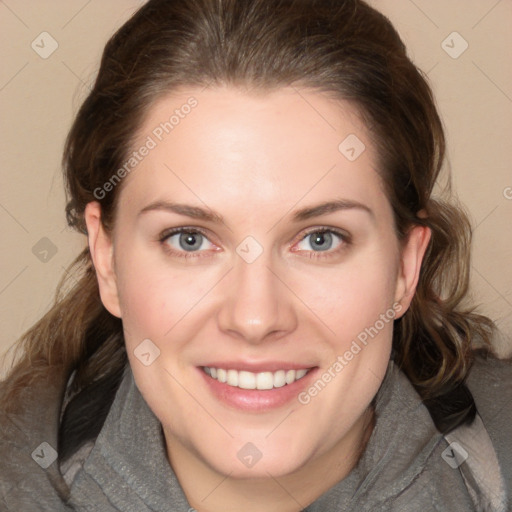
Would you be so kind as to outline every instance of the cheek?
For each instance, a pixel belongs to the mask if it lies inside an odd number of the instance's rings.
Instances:
[[[127,347],[132,348],[146,338],[151,339],[169,355],[179,353],[189,340],[193,338],[204,323],[197,320],[199,316],[204,319],[210,313],[209,298],[212,290],[219,281],[220,270],[213,265],[190,268],[173,266],[166,260],[166,256],[154,250],[148,250],[143,247],[138,250],[134,249],[127,257],[120,257],[116,265],[116,271],[118,278],[118,292]]]
[[[192,306],[201,296],[202,289],[201,280],[191,279],[190,273],[171,271],[164,258],[152,251],[135,248],[126,256],[120,256],[116,258],[116,264],[117,284],[123,324],[132,339],[137,337],[161,339]]]
[[[375,324],[382,314],[386,314],[393,306],[395,288],[397,272],[397,263],[391,251],[382,249],[363,251],[341,265],[335,270],[331,269],[327,272],[323,269],[298,276],[295,282],[295,288],[303,301],[334,334],[338,344],[343,345],[354,338],[366,328]]]
[[[316,382],[299,397],[301,403],[309,407],[309,412],[325,429],[323,436],[333,444],[336,440],[336,433],[328,426],[334,424],[339,425],[340,431],[348,430],[356,419],[366,408],[377,391],[384,377],[390,354],[395,310],[393,306],[397,267],[392,251],[362,252],[352,261],[337,272],[323,279],[309,279],[308,286],[311,292],[309,300],[318,304],[317,314],[332,332],[326,339],[329,346],[328,357]]]

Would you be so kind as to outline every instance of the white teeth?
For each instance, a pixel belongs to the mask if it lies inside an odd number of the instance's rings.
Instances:
[[[227,381],[225,382],[231,386],[238,387],[238,371],[229,369],[227,372]]]
[[[272,389],[273,387],[273,373],[271,372],[261,372],[257,374],[256,383],[256,388],[260,390]]]
[[[307,372],[307,369],[300,369],[296,371],[296,380],[297,380],[305,376]]]
[[[280,370],[274,373],[274,381],[273,383],[274,387],[281,387],[285,385],[286,383],[286,373],[284,370]]]
[[[243,389],[256,389],[256,376],[254,373],[245,371],[240,371],[239,374],[239,382],[238,387],[242,388]]]
[[[285,379],[286,384],[290,384],[293,382],[294,382],[296,374],[295,370],[289,370],[286,372]]]
[[[279,370],[275,372],[270,371],[255,373],[247,371],[239,371],[232,369],[226,369],[210,367],[203,367],[203,369],[208,375],[222,383],[226,383],[231,386],[246,389],[270,390],[270,389],[282,387],[302,378],[308,373],[309,369],[289,370]]]

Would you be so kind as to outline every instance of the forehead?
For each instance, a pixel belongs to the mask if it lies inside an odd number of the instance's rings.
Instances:
[[[277,204],[283,208],[298,204],[302,206],[329,198],[346,198],[366,203],[372,209],[385,207],[380,179],[375,167],[376,156],[367,131],[354,108],[346,102],[336,101],[319,92],[286,88],[267,93],[251,94],[232,87],[208,89],[182,89],[162,98],[150,108],[138,133],[133,149],[137,153],[144,146],[148,147],[128,177],[122,194],[131,198],[130,204],[139,204],[160,199],[170,199],[205,204],[213,209],[227,211],[231,207],[251,207],[253,215],[259,208],[268,208]]]

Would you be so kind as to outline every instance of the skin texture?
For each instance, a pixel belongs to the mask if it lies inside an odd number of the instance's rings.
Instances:
[[[371,141],[354,108],[315,91],[286,88],[258,95],[227,87],[210,89],[183,89],[159,100],[147,114],[134,147],[140,147],[156,127],[193,96],[198,103],[148,154],[124,180],[113,233],[106,233],[101,224],[99,203],[89,203],[86,210],[89,244],[97,273],[102,301],[111,313],[123,319],[127,351],[138,388],[163,426],[169,460],[192,506],[201,511],[247,511],[300,510],[346,476],[354,466],[371,431],[372,412],[369,406],[385,375],[391,349],[392,321],[387,323],[306,406],[294,399],[272,410],[244,411],[222,403],[211,393],[198,367],[213,361],[290,361],[304,367],[318,367],[318,376],[327,371],[361,333],[395,305],[397,318],[406,312],[414,293],[431,230],[416,225],[402,247],[395,236],[391,206],[384,194]],[[223,223],[198,219],[163,210],[140,211],[157,200],[203,207],[222,215]],[[338,199],[356,201],[370,208],[373,214],[352,207],[297,222],[291,217],[299,209]],[[159,242],[162,231],[178,227],[195,227],[206,232],[198,251],[187,252],[179,246],[179,234]],[[318,250],[307,232],[322,228],[337,229],[350,236],[350,244],[334,235],[327,251]],[[350,162],[337,147],[350,134],[355,134],[367,147],[358,158]],[[160,355],[149,367],[142,364],[133,351],[148,337],[160,349]],[[237,247],[248,236],[252,236],[264,251],[250,264],[237,253]],[[236,455],[248,441],[259,449],[262,458],[249,469]]]

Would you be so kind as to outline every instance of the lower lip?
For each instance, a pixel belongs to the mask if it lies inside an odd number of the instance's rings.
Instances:
[[[304,390],[312,380],[317,368],[313,368],[302,378],[284,386],[267,390],[248,390],[222,383],[206,374],[202,368],[198,369],[210,390],[218,400],[229,406],[240,410],[260,412],[273,409],[279,408],[297,398],[300,392]]]

